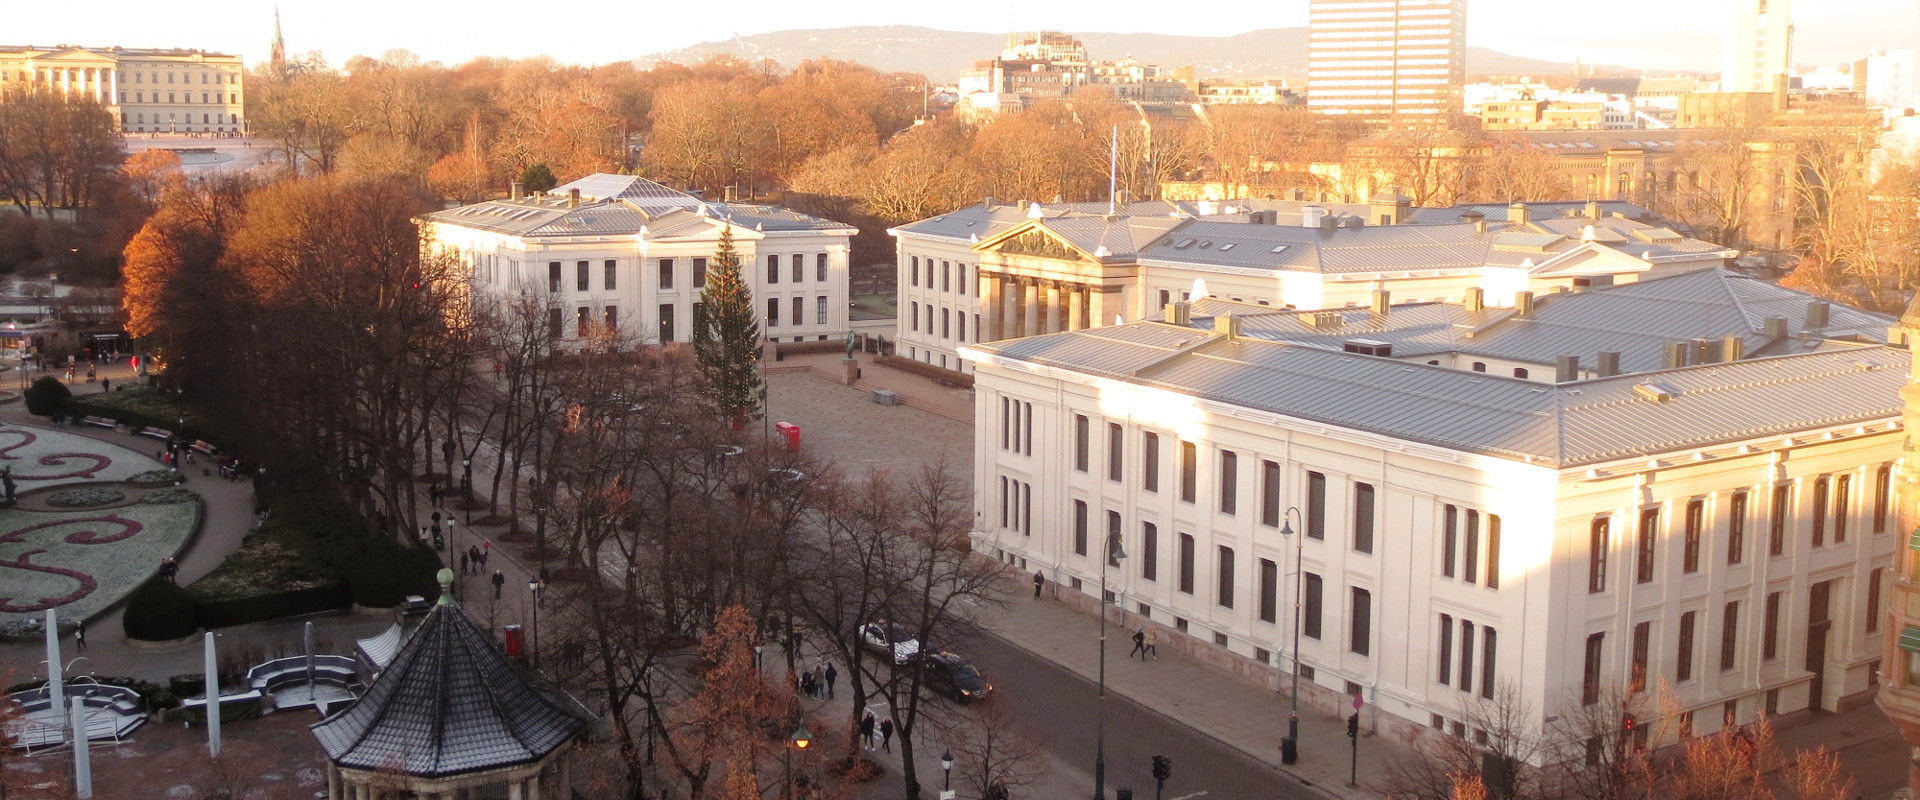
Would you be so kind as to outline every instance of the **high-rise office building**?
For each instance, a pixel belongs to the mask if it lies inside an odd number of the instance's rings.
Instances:
[[[1313,0],[1310,7],[1309,106],[1320,113],[1360,115],[1400,124],[1447,123],[1461,112],[1464,71],[1466,0]]]
[[[1789,0],[1736,0],[1736,17],[1724,52],[1725,61],[1721,78],[1721,92],[1776,92],[1776,81],[1791,74],[1791,43],[1793,28],[1790,17]]]

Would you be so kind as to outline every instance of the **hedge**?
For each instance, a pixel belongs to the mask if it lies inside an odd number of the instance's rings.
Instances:
[[[226,627],[305,614],[346,608],[353,601],[344,582],[335,581],[324,585],[243,597],[195,598],[195,618],[200,626],[209,629]]]
[[[116,423],[130,427],[152,428],[168,431],[187,441],[203,440],[225,449],[224,437],[192,425],[182,425],[179,416],[164,415],[109,405],[97,399],[107,395],[96,395],[69,398],[64,404],[67,409],[75,413],[110,419]]]
[[[881,355],[875,358],[876,364],[925,377],[941,385],[958,388],[972,388],[974,384],[974,376],[960,371],[943,368],[910,359],[894,356]]]
[[[347,575],[353,603],[372,608],[387,608],[397,606],[409,595],[417,595],[431,600],[439,594],[435,575],[442,566],[436,553],[427,547],[388,547],[370,548]]]
[[[154,641],[165,641],[188,637],[197,630],[195,600],[186,590],[163,578],[155,576],[140,586],[127,598],[123,620],[124,633],[131,639]]]
[[[47,376],[35,380],[24,393],[24,400],[29,413],[38,416],[50,416],[60,409],[71,396],[71,391],[57,378]]]

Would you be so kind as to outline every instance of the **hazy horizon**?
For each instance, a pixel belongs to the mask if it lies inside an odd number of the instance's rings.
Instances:
[[[453,64],[479,57],[549,56],[566,63],[591,64],[630,60],[733,37],[788,30],[897,25],[989,33],[1043,28],[1077,33],[1112,32],[1224,37],[1257,29],[1305,26],[1307,0],[1278,4],[1223,0],[1207,7],[1213,14],[1168,15],[1165,4],[1136,0],[1058,3],[1044,8],[1009,4],[988,18],[955,19],[941,7],[913,8],[862,0],[825,7],[749,1],[727,15],[639,6],[608,6],[590,23],[575,15],[526,16],[522,5],[480,0],[460,4],[461,14],[453,17],[429,3],[377,3],[372,0],[286,0],[278,5],[290,54],[319,50],[336,67],[356,55],[377,56],[390,49],[409,50],[425,60]],[[1532,58],[1622,66],[1647,71],[1681,70],[1717,72],[1731,0],[1626,0],[1545,11],[1553,5],[1517,0],[1473,0],[1468,7],[1468,44]],[[241,54],[250,65],[267,59],[275,5],[251,0],[222,15],[160,15],[128,0],[54,0],[11,7],[4,44],[192,48]],[[1795,6],[1795,63],[1808,66],[1839,64],[1881,49],[1920,43],[1920,0],[1865,0],[1843,5],[1803,0]]]

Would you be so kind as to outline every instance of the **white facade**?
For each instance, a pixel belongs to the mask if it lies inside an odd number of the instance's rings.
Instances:
[[[429,215],[423,221],[433,242],[457,255],[468,267],[474,292],[504,299],[529,291],[547,297],[553,322],[565,337],[583,336],[599,327],[636,331],[648,343],[687,342],[693,338],[706,269],[718,247],[722,226],[729,227],[757,308],[763,335],[771,342],[803,342],[845,338],[849,329],[848,255],[854,228],[769,207],[735,203],[706,203],[644,181],[626,176],[595,176],[556,190],[562,194],[484,203]],[[592,182],[645,183],[646,199],[622,198],[614,191],[595,195]],[[564,195],[565,189],[588,184],[590,190],[574,201]]]
[[[44,49],[0,46],[0,95],[16,89],[57,92],[68,97],[87,97],[106,106],[126,132],[199,133],[244,133],[244,66],[239,56],[192,50],[57,47]]]
[[[1860,94],[1866,103],[1896,111],[1920,107],[1920,58],[1913,49],[1894,49],[1882,51],[1854,63],[1852,77],[1854,90]]]
[[[1446,122],[1461,110],[1461,92],[1465,77],[1465,0],[1314,0],[1310,3],[1308,104],[1321,113],[1361,115],[1403,122],[1420,120]]]
[[[1776,91],[1776,82],[1790,75],[1792,64],[1791,43],[1793,31],[1788,0],[1735,0],[1735,14],[1726,43],[1719,91],[1735,93]]]
[[[1648,690],[1664,690],[1695,731],[1814,706],[1831,710],[1869,690],[1885,636],[1872,587],[1889,564],[1898,534],[1887,510],[1903,437],[1897,411],[1837,425],[1809,418],[1792,436],[1753,436],[1652,452],[1626,447],[1618,457],[1569,465],[1432,444],[1376,429],[1206,399],[1154,371],[1187,359],[1263,364],[1285,346],[1180,329],[1189,349],[1130,363],[1126,354],[1088,350],[1100,333],[1060,334],[1053,345],[1009,354],[1005,343],[967,348],[976,365],[976,548],[1084,594],[1091,604],[1101,578],[1102,533],[1119,541],[1127,558],[1107,571],[1109,588],[1129,624],[1162,624],[1182,646],[1271,679],[1292,672],[1292,597],[1304,594],[1300,650],[1304,705],[1344,714],[1345,697],[1358,689],[1379,713],[1366,723],[1404,739],[1427,727],[1462,736],[1469,708],[1510,684],[1530,709],[1529,729],[1545,732],[1551,718],[1642,676]],[[1898,388],[1903,353],[1869,347],[1878,376],[1861,382]],[[1140,322],[1106,341],[1152,339],[1172,326]],[[1697,368],[1768,370],[1759,361]]]

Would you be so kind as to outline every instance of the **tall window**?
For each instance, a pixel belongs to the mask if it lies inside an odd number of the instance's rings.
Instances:
[[[1748,493],[1744,491],[1735,491],[1729,499],[1728,519],[1727,563],[1732,566],[1742,563],[1744,552],[1744,536],[1747,515]]]
[[[1179,572],[1179,591],[1190,595],[1194,593],[1195,557],[1195,538],[1189,534],[1181,533],[1179,540],[1178,568]]]
[[[805,259],[803,254],[796,253],[791,255],[791,282],[798,283],[804,281],[804,263]]]
[[[1180,496],[1182,501],[1191,503],[1196,501],[1197,491],[1197,445],[1190,441],[1181,441],[1179,446]]]
[[[1499,515],[1487,514],[1486,570],[1485,585],[1491,589],[1499,589],[1501,536],[1502,529]]]
[[[590,262],[583,260],[576,263],[576,290],[580,292],[587,292],[590,288]]]
[[[1311,573],[1303,573],[1303,607],[1302,634],[1309,638],[1317,640],[1322,639],[1322,617],[1324,588],[1321,576]]]
[[[549,292],[556,294],[562,290],[561,262],[553,261],[549,263],[548,278]]]
[[[1631,658],[1630,691],[1637,692],[1645,688],[1651,644],[1651,621],[1643,621],[1634,626]]]
[[[1889,506],[1891,464],[1882,464],[1876,469],[1874,492],[1874,504],[1872,512],[1873,528],[1873,533],[1877,534],[1886,532]]]
[[[1116,555],[1121,548],[1120,543],[1122,536],[1122,520],[1120,512],[1110,510],[1106,512],[1107,524],[1106,536],[1103,547],[1103,553],[1109,567],[1116,568],[1120,567],[1120,562]]]
[[[1834,493],[1832,501],[1834,522],[1833,523],[1834,542],[1838,544],[1846,542],[1851,478],[1851,474],[1840,474],[1834,482]]]
[[[1650,583],[1654,577],[1654,559],[1657,542],[1660,511],[1657,507],[1641,510],[1636,542],[1636,583]]]
[[[1262,460],[1261,465],[1262,484],[1261,507],[1262,524],[1271,527],[1280,527],[1283,512],[1280,501],[1281,487],[1281,473],[1280,466],[1276,461]]]
[[[796,325],[804,325],[805,316],[804,311],[804,297],[794,297],[792,300],[792,309],[791,324]]]
[[[1156,433],[1147,432],[1143,434],[1142,465],[1142,480],[1144,492],[1157,492],[1159,487],[1159,469],[1158,465],[1159,445],[1159,438]]]
[[[1812,517],[1811,544],[1816,548],[1824,545],[1827,522],[1826,518],[1829,505],[1830,477],[1823,474],[1816,479],[1812,501]]]
[[[1585,646],[1582,686],[1582,705],[1591,705],[1599,701],[1605,633],[1595,633],[1588,635]]]
[[[1355,483],[1353,508],[1354,522],[1353,547],[1356,552],[1373,554],[1375,513],[1375,491],[1373,485],[1366,483]]]
[[[941,263],[941,283],[940,290],[944,292],[951,290],[950,275],[951,273],[950,262],[943,260]]]
[[[608,259],[604,261],[603,270],[603,288],[608,291],[613,291],[617,289],[617,260],[613,259]]]
[[[1219,509],[1221,514],[1232,515],[1237,514],[1237,454],[1231,451],[1222,450],[1219,455]]]
[[[1278,570],[1276,562],[1268,559],[1259,559],[1260,580],[1259,591],[1260,592],[1259,605],[1260,621],[1274,623],[1277,618],[1278,592]]]
[[[1699,567],[1700,546],[1705,502],[1703,498],[1693,498],[1688,503],[1685,510],[1683,544],[1683,572],[1689,574],[1697,572]]]
[[[609,305],[604,307],[604,321],[603,326],[607,332],[611,333],[618,330],[617,320],[618,316],[618,307],[614,305]]]
[[[1075,470],[1079,472],[1086,472],[1088,468],[1090,445],[1090,419],[1084,415],[1075,415],[1074,424]]]
[[[1610,532],[1610,517],[1602,516],[1594,519],[1591,525],[1590,540],[1589,593],[1599,593],[1606,590],[1607,569]]]
[[[1763,660],[1774,660],[1778,654],[1777,640],[1781,609],[1781,592],[1771,592],[1766,597],[1765,601],[1763,625]]]
[[[659,316],[658,329],[659,341],[663,343],[676,341],[675,308],[673,304],[659,304]]]
[[[1371,627],[1371,596],[1368,590],[1357,587],[1351,587],[1351,617],[1349,650],[1364,657],[1370,655]]]
[[[692,288],[696,291],[704,287],[706,283],[707,267],[708,258],[703,257],[697,257],[692,259]]]
[[[1496,683],[1497,633],[1495,629],[1483,627],[1481,679],[1480,696],[1486,699],[1493,699]]]
[[[563,323],[563,311],[557,307],[550,307],[548,314],[548,326],[550,338],[555,339],[562,338],[564,332]]]
[[[1462,576],[1465,581],[1471,584],[1478,581],[1478,558],[1480,542],[1479,520],[1479,511],[1470,509],[1465,512],[1464,554]]]
[[[1142,539],[1141,552],[1142,578],[1149,581],[1157,581],[1157,526],[1153,523],[1148,522],[1142,524]]]
[[[584,337],[588,335],[590,326],[590,307],[583,306],[576,308],[576,336]]]
[[[910,258],[910,277],[909,286],[919,286],[920,260],[916,255]]]
[[[1865,615],[1865,631],[1870,634],[1877,632],[1879,628],[1881,613],[1881,586],[1884,569],[1880,568],[1871,569],[1867,587],[1867,599]]]
[[[771,254],[766,257],[766,275],[768,284],[776,284],[780,282],[780,271],[779,256],[776,254]]]
[[[1448,503],[1443,508],[1442,567],[1443,577],[1455,577],[1457,572],[1456,557],[1458,538],[1458,520],[1457,507]]]
[[[658,259],[658,289],[663,290],[674,290],[674,259]]]
[[[1326,478],[1323,473],[1309,471],[1308,476],[1308,491],[1306,515],[1307,530],[1305,535],[1316,540],[1325,540],[1326,492]]]
[[[1225,608],[1230,608],[1234,607],[1235,581],[1235,567],[1234,552],[1231,548],[1219,545],[1217,555],[1217,579],[1218,591],[1217,604]]]
[[[1108,479],[1115,482],[1123,481],[1124,445],[1124,427],[1117,423],[1109,423],[1108,430]]]
[[[1451,686],[1452,681],[1453,621],[1451,615],[1443,613],[1439,615],[1438,640],[1438,683]]]
[[[1474,648],[1476,628],[1472,622],[1462,619],[1460,626],[1459,689],[1463,691],[1471,691],[1473,683],[1473,668]]]
[[[828,324],[828,298],[823,295],[816,297],[816,324],[823,325]]]
[[[1088,507],[1085,501],[1079,500],[1073,500],[1073,535],[1074,553],[1082,557],[1087,554],[1089,520],[1088,515]]]
[[[1696,611],[1687,611],[1682,613],[1679,623],[1677,652],[1676,656],[1677,660],[1675,681],[1679,683],[1689,681],[1692,676],[1694,655]]]
[[[1723,608],[1722,631],[1719,665],[1721,671],[1728,671],[1735,668],[1737,657],[1737,645],[1739,626],[1739,601],[1726,602]]]
[[[828,275],[829,253],[822,252],[816,254],[816,281],[821,282],[827,281]]]
[[[778,298],[769,298],[767,301],[767,323],[768,327],[773,327],[779,325],[780,315],[780,303]]]
[[[1785,531],[1789,512],[1790,484],[1782,483],[1773,487],[1768,549],[1769,556],[1780,556],[1784,553]]]

